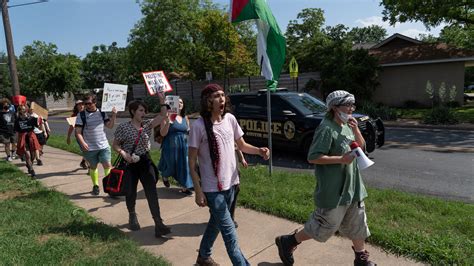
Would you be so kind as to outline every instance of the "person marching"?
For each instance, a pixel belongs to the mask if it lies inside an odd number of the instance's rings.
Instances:
[[[46,143],[46,141],[48,137],[48,133],[46,127],[46,121],[43,117],[38,115],[32,107],[31,109],[31,103],[27,102],[28,112],[30,116],[36,118],[37,120],[37,125],[34,129],[34,132],[38,141],[40,145],[40,149],[35,151],[33,158],[30,158],[33,164],[35,159],[36,161],[38,166],[42,166],[43,164],[42,160],[40,158],[43,152],[43,147]]]
[[[75,107],[74,105],[73,111],[70,117],[76,117],[77,119],[77,115],[81,112],[84,111],[84,104],[82,100],[79,100],[75,102]],[[67,136],[67,140],[66,141],[69,146],[71,142],[71,136],[74,130],[74,125],[69,125]],[[84,169],[88,169],[88,164],[86,160],[85,160],[83,156],[82,159],[80,163],[80,167]],[[78,141],[77,141],[79,145],[80,145]]]
[[[38,120],[35,118],[29,115],[26,105],[20,105],[18,108],[18,116],[15,122],[14,129],[18,134],[17,141],[17,153],[20,157],[24,157],[29,174],[34,178],[36,174],[33,167],[32,159],[36,151],[38,151],[41,147],[34,132],[34,128],[38,126]]]
[[[250,265],[239,248],[236,230],[230,214],[230,208],[234,199],[235,185],[239,184],[239,177],[236,164],[234,141],[242,152],[250,154],[258,154],[266,160],[269,158],[269,148],[258,148],[246,143],[243,138],[243,132],[234,116],[230,112],[230,103],[223,90],[218,84],[208,84],[201,93],[201,117],[192,124],[189,139],[189,167],[193,180],[195,192],[195,203],[201,207],[208,206],[210,211],[210,218],[200,244],[198,256],[196,261],[196,265],[218,265],[211,257],[213,245],[220,231],[221,232],[229,257],[233,265]],[[197,161],[199,161],[199,167],[200,175],[196,172]]]
[[[133,101],[127,106],[131,116],[131,121],[119,125],[114,134],[113,148],[128,163],[127,168],[128,173],[127,177],[129,186],[127,187],[126,202],[127,209],[129,213],[129,229],[134,231],[140,229],[140,225],[138,221],[135,209],[138,181],[140,181],[144,189],[149,208],[155,223],[155,237],[160,237],[171,232],[170,228],[164,225],[161,217],[156,185],[158,177],[155,166],[152,161],[149,153],[151,145],[150,140],[152,137],[152,130],[161,123],[166,114],[166,108],[162,94],[159,93],[162,112],[153,119],[144,119],[148,109],[147,105],[141,101]]]
[[[10,110],[11,104],[8,98],[3,98],[0,102],[2,109],[0,113],[0,143],[5,145],[6,161],[12,161],[16,156],[15,152],[17,139],[15,134],[14,127],[16,116],[15,111]]]
[[[89,172],[93,184],[92,195],[99,195],[99,174],[97,166],[99,162],[102,164],[104,170],[104,174],[108,175],[112,166],[111,161],[111,150],[104,130],[104,126],[110,129],[114,127],[117,112],[115,106],[112,110],[112,116],[110,120],[107,115],[99,110],[96,105],[96,94],[87,94],[84,99],[85,110],[79,113],[75,126],[76,139],[78,140],[83,152],[83,157],[89,162],[90,168]]]
[[[342,235],[351,239],[355,256],[354,265],[377,265],[369,260],[369,253],[365,249],[365,240],[370,234],[367,223],[364,200],[367,194],[357,163],[353,162],[354,157],[351,153],[349,145],[355,140],[360,147],[365,147],[365,141],[359,129],[357,120],[351,116],[355,108],[355,97],[346,91],[339,90],[331,93],[327,96],[326,103],[328,112],[316,131],[307,158],[309,163],[315,164],[315,173],[317,181],[314,196],[316,208],[304,225],[304,229],[289,235],[278,236],[275,240],[281,260],[286,265],[294,265],[293,253],[299,243],[312,238],[320,242],[325,242],[338,231]]]
[[[185,107],[182,99],[180,97],[179,102],[179,113],[172,123],[168,114],[161,123],[160,130],[160,135],[163,136],[163,141],[161,145],[162,150],[160,159],[158,169],[163,177],[163,180],[166,186],[168,177],[173,176],[178,182],[182,188],[180,192],[188,195],[192,195],[193,182],[189,172],[188,153],[188,143],[187,136],[189,129],[189,120],[185,113]]]

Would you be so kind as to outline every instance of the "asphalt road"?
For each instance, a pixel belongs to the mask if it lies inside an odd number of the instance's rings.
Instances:
[[[474,202],[474,132],[450,130],[416,129],[400,128],[386,128],[386,144],[381,148],[370,154],[370,158],[375,161],[375,165],[363,171],[364,180],[369,187],[387,188],[450,199],[460,200],[466,202]],[[312,173],[313,166],[307,163],[303,155],[286,151],[273,151],[273,164],[276,169],[282,169],[294,171],[307,171]],[[68,128],[64,117],[50,117],[49,122],[54,134],[66,134]],[[267,164],[254,156],[247,156],[248,162]],[[108,139],[112,140],[114,130],[107,130]],[[128,120],[120,118],[119,123]],[[152,147],[157,148],[158,146],[155,142]]]

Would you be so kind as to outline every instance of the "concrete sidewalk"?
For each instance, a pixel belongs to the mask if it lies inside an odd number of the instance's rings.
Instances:
[[[171,227],[172,233],[165,238],[158,239],[154,237],[154,224],[141,186],[139,184],[139,192],[137,200],[137,213],[142,229],[134,232],[127,230],[128,216],[124,199],[111,199],[101,191],[100,196],[92,196],[90,192],[92,188],[90,178],[86,174],[86,170],[79,168],[80,156],[55,148],[45,147],[43,166],[35,166],[37,177],[45,186],[55,189],[67,195],[73,203],[82,208],[105,223],[119,228],[126,234],[136,241],[139,245],[153,254],[163,256],[175,265],[193,265],[197,256],[197,250],[209,216],[208,208],[199,208],[194,202],[194,197],[185,196],[175,188],[164,188],[160,180],[158,187],[162,217],[165,223]],[[279,234],[289,233],[303,226],[283,219],[239,207],[236,211],[236,219],[239,224],[238,233],[241,249],[252,265],[281,265],[274,239]],[[296,265],[351,265],[353,260],[350,240],[338,237],[334,237],[324,244],[313,241],[308,241],[299,246],[295,253]],[[387,254],[379,248],[368,245],[372,260],[381,265],[415,265],[413,261]],[[215,242],[213,258],[222,265],[232,265],[229,260],[221,237]],[[22,170],[26,171],[26,167],[20,166]]]

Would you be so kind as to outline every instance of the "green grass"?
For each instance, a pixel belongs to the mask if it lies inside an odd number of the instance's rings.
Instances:
[[[87,214],[84,210],[73,205],[66,196],[56,191],[45,188],[37,181],[33,180],[22,172],[15,166],[0,160],[0,260],[2,265],[94,265],[170,265],[165,259],[156,257],[141,249],[122,232],[118,229],[99,222]]]
[[[366,201],[366,205],[369,225],[372,235],[368,241],[394,254],[407,256],[420,261],[433,264],[451,264],[474,265],[474,205],[405,193],[391,190],[369,189],[369,196]],[[308,174],[302,174],[276,171],[271,178],[267,175],[267,167],[257,166],[242,170],[241,192],[239,196],[239,203],[243,206],[292,220],[301,223],[305,222],[314,209],[313,195],[315,184],[315,176]]]
[[[474,205],[459,202],[442,200],[437,198],[420,196],[391,190],[369,189],[369,196],[366,201],[366,205],[369,225],[372,235],[368,241],[379,246],[392,253],[409,257],[426,263],[437,264],[449,264],[474,265]],[[268,177],[266,166],[256,166],[241,170],[242,182],[239,204],[243,206],[301,223],[305,222],[314,209],[313,196],[315,184],[315,177],[311,174],[275,171],[272,177]],[[65,136],[53,136],[47,144],[60,148],[65,141]],[[158,151],[152,149],[152,156],[156,162],[160,156]],[[79,153],[78,149],[70,150]]]
[[[422,120],[424,116],[430,109],[426,108],[422,109],[417,109],[397,108],[397,113],[399,118],[404,119],[413,119]],[[459,121],[461,123],[474,123],[474,106],[465,106],[461,107],[453,108],[456,117]]]

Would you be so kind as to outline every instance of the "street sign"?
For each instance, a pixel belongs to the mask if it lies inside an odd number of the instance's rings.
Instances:
[[[292,57],[292,60],[291,58],[289,66],[290,70],[290,78],[297,78],[298,76],[298,65],[296,61],[295,57]]]
[[[212,74],[212,72],[206,72],[206,79],[207,81],[211,81],[213,79]]]

